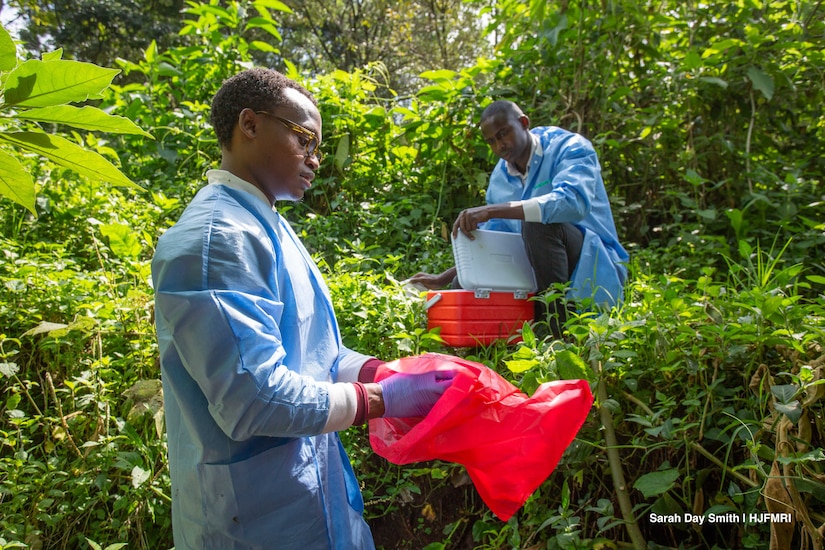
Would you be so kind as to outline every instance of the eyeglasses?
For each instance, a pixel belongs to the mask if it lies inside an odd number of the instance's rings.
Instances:
[[[269,116],[276,119],[289,129],[300,135],[307,137],[306,143],[301,143],[305,148],[305,153],[307,157],[311,156],[315,156],[319,163],[321,162],[323,155],[319,148],[320,142],[316,133],[309,129],[288,119],[282,117],[266,111],[255,111],[255,113]]]

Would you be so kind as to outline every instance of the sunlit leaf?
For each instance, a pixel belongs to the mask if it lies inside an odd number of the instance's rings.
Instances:
[[[4,195],[27,209],[35,215],[35,187],[31,176],[15,157],[3,151],[0,151],[0,195]]]
[[[593,380],[593,374],[591,369],[579,355],[569,350],[562,350],[556,353],[556,361],[559,378],[567,380]]]
[[[112,79],[121,71],[114,69],[103,68],[93,64],[68,60],[42,61],[33,59],[20,64],[10,73],[5,83],[4,100],[5,105],[12,105],[20,107],[42,107],[83,101],[96,96],[111,84]]]
[[[137,185],[124,175],[110,162],[96,152],[86,150],[62,137],[38,132],[17,132],[8,134],[0,133],[0,141],[4,141],[22,149],[37,153],[61,165],[71,169],[86,177],[96,180],[105,181],[117,186],[125,186],[140,189]]]
[[[510,371],[517,374],[525,372],[540,364],[536,359],[532,359],[530,360],[510,360],[504,361],[505,364]]]
[[[101,234],[108,238],[111,249],[118,257],[125,258],[136,258],[140,253],[142,248],[140,242],[130,226],[123,224],[105,224],[100,227]]]
[[[136,466],[132,469],[131,474],[132,484],[133,488],[137,488],[147,481],[150,477],[150,472],[139,467],[140,466]]]
[[[22,336],[30,336],[39,334],[44,333],[50,333],[57,330],[64,330],[68,328],[68,325],[62,323],[46,322],[42,322],[34,328],[27,331]]]
[[[262,7],[280,11],[288,13],[293,13],[292,9],[284,3],[278,0],[256,0],[253,4],[257,7]]]
[[[16,363],[12,362],[2,362],[0,365],[0,374],[6,377],[11,377],[15,375],[19,371],[19,367]]]
[[[336,152],[334,158],[334,163],[339,172],[343,170],[345,164],[349,156],[350,146],[350,137],[348,133],[345,133],[339,140],[336,148]]]
[[[16,47],[11,36],[4,27],[0,26],[0,71],[11,71],[17,64],[17,58]]]
[[[144,131],[129,119],[121,116],[111,115],[95,107],[90,106],[78,107],[70,105],[58,105],[22,111],[18,114],[18,118],[40,122],[63,124],[81,129],[120,134],[137,134],[152,138],[152,135]]]
[[[420,77],[423,78],[434,81],[445,80],[449,80],[454,78],[459,74],[454,71],[443,69],[441,70],[426,71],[420,74]]]

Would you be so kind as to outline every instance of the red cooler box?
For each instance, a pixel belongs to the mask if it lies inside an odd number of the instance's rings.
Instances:
[[[473,241],[460,233],[452,243],[459,284],[463,289],[430,291],[427,295],[426,309],[429,329],[441,327],[440,335],[447,344],[454,347],[465,347],[489,344],[498,339],[505,339],[520,332],[524,322],[533,320],[534,305],[532,300],[536,287],[534,273],[529,263],[520,234],[476,229]]]

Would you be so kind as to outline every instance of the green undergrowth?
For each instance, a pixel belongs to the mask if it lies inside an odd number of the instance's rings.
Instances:
[[[521,342],[473,349],[449,349],[440,344],[436,331],[427,331],[422,297],[407,293],[398,281],[408,275],[398,260],[354,253],[332,266],[321,260],[348,346],[386,359],[432,351],[461,355],[490,366],[529,394],[542,382],[563,378],[588,378],[597,397],[593,411],[556,470],[508,523],[499,522],[475,497],[460,517],[437,528],[423,520],[414,528],[432,548],[457,548],[459,526],[476,548],[593,548],[632,540],[628,524],[652,547],[713,548],[768,548],[771,522],[759,521],[728,524],[663,523],[656,518],[790,511],[794,518],[788,537],[796,546],[814,535],[808,527],[821,524],[825,501],[823,427],[825,303],[799,265],[783,263],[780,249],[753,248],[743,241],[727,272],[705,267],[695,280],[657,271],[655,250],[636,251],[624,303],[611,311],[584,310],[569,320],[563,340],[535,336],[543,331],[525,327]],[[79,261],[76,252],[56,243],[3,241],[5,260],[0,268],[0,379],[2,383],[0,438],[0,487],[2,547],[70,548],[126,542],[132,548],[171,548],[169,483],[147,258],[132,254],[115,229],[101,223],[79,238],[99,263]],[[468,497],[460,466],[438,462],[399,467],[373,456],[364,429],[344,434],[366,497],[368,518],[377,523],[413,505],[424,511],[454,491]],[[615,432],[615,446],[605,440],[606,420]],[[626,485],[619,492],[613,475],[622,472]],[[609,446],[618,450],[619,462],[609,459]],[[621,510],[621,493],[631,507]]]

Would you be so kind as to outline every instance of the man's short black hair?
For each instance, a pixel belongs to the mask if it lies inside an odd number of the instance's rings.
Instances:
[[[481,121],[491,118],[500,114],[505,114],[508,118],[519,119],[524,114],[520,107],[514,102],[507,100],[496,100],[485,108],[481,115]]]
[[[253,68],[237,74],[224,81],[221,87],[213,98],[211,109],[211,122],[220,145],[229,149],[234,129],[237,124],[240,112],[247,107],[255,111],[269,110],[286,103],[283,91],[287,88],[295,89],[311,100],[313,104],[317,105],[315,98],[304,87],[275,70],[263,68]]]

